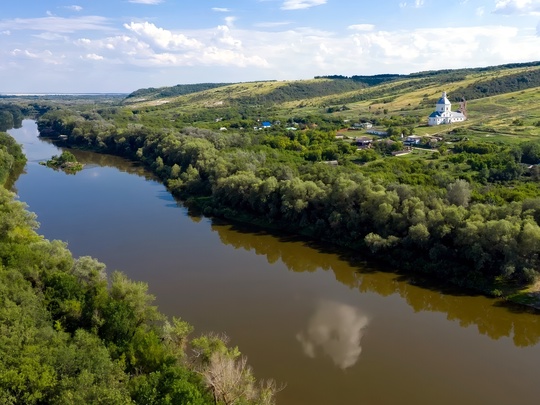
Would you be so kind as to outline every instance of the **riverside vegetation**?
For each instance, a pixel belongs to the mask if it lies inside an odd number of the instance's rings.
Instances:
[[[83,169],[83,165],[77,161],[74,155],[71,152],[65,151],[59,156],[54,156],[50,159],[45,162],[40,162],[40,164],[50,167],[57,170],[62,170],[69,174],[74,174],[79,171]]]
[[[256,382],[252,370],[237,348],[228,347],[226,336],[211,335],[188,338],[194,329],[180,318],[166,319],[152,303],[155,298],[148,294],[146,284],[129,280],[124,274],[115,271],[108,280],[103,264],[90,257],[74,258],[63,242],[46,240],[36,232],[37,220],[12,193],[0,186],[0,404],[74,404],[81,403],[132,404],[273,404],[276,385],[271,382]],[[0,183],[5,184],[9,177],[22,169],[26,160],[19,145],[7,134],[0,132]]]

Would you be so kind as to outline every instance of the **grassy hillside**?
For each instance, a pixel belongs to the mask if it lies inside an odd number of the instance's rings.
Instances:
[[[540,128],[536,124],[540,119],[539,112],[540,96],[537,90],[540,85],[540,62],[481,68],[422,72],[409,75],[385,75],[345,77],[333,76],[300,81],[276,81],[241,83],[227,85],[217,84],[213,87],[176,96],[162,97],[153,92],[150,98],[141,100],[134,96],[145,91],[134,92],[127,100],[129,104],[124,112],[126,122],[148,123],[180,127],[188,125],[201,126],[210,129],[229,128],[252,128],[262,121],[298,122],[311,120],[320,127],[322,119],[331,122],[334,129],[347,126],[347,122],[356,122],[360,120],[376,122],[386,117],[413,117],[417,122],[413,132],[419,135],[434,135],[448,132],[460,128],[466,129],[470,136],[486,140],[511,142],[521,139],[530,139],[540,135]],[[443,91],[447,92],[454,108],[459,108],[459,101],[464,97],[467,101],[468,119],[465,123],[448,126],[426,127],[427,117],[433,110],[436,102]],[[160,89],[159,94],[168,94],[168,90]]]

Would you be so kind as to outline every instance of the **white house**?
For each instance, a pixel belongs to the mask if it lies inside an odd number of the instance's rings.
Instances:
[[[428,126],[434,126],[444,124],[448,124],[465,121],[467,117],[460,111],[455,112],[451,111],[451,103],[447,97],[446,92],[443,92],[441,97],[436,104],[436,110],[428,118]]]

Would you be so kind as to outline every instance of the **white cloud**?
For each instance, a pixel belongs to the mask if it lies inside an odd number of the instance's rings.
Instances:
[[[100,55],[93,53],[80,57],[84,59],[97,61],[105,59],[104,58],[104,57]]]
[[[11,53],[11,55],[18,59],[25,59],[38,60],[43,63],[51,64],[56,65],[60,64],[64,56],[54,56],[50,50],[36,51],[24,50],[18,49],[14,49]]]
[[[65,6],[64,8],[74,11],[79,12],[83,10],[83,7],[82,7],[78,5],[72,5],[70,6]]]
[[[11,31],[7,30],[3,31],[2,32],[1,30],[0,35],[7,35],[7,36],[11,35]]]
[[[141,66],[162,66],[166,67],[203,66],[268,67],[268,62],[256,53],[248,54],[242,48],[242,41],[233,37],[230,27],[224,25],[208,31],[199,32],[200,40],[195,40],[183,34],[176,34],[150,23],[136,23],[132,22],[123,26],[136,35],[120,35],[99,40],[93,40],[86,38],[81,38],[73,43],[78,47],[86,48],[90,53],[102,55],[108,60],[113,60],[119,63]]]
[[[356,25],[351,25],[347,27],[348,29],[356,31],[370,31],[374,30],[375,26],[372,24],[354,24]]]
[[[124,24],[125,28],[135,33],[139,36],[147,40],[149,40],[156,45],[165,50],[193,49],[199,48],[203,45],[197,39],[189,38],[182,34],[175,34],[168,30],[157,27],[153,24],[148,22],[140,23],[131,22],[130,24]]]
[[[411,7],[416,8],[420,8],[424,6],[425,2],[425,0],[415,0],[413,5],[406,2],[403,2],[399,3],[399,7],[402,8]]]
[[[232,11],[228,8],[214,7],[213,6],[212,11],[219,12],[228,12]]]
[[[235,22],[237,18],[233,16],[229,16],[224,19],[227,26],[232,27],[234,26],[234,20]]]
[[[61,33],[73,33],[78,31],[91,30],[99,31],[100,30],[108,30],[110,29],[108,25],[109,21],[107,18],[99,16],[85,16],[70,18],[66,18],[50,16],[49,17],[37,18],[28,18],[26,19],[18,18],[10,20],[4,20],[0,21],[0,29],[19,30],[30,30]]]
[[[56,33],[50,32],[44,32],[33,36],[42,39],[49,41],[57,41],[61,40],[63,41],[67,40],[67,36]]]
[[[152,5],[156,5],[161,3],[165,0],[127,0],[131,3],[142,4]]]
[[[234,48],[239,49],[242,47],[242,43],[240,40],[233,38],[230,28],[227,26],[218,26],[215,38],[216,38],[218,43],[224,45],[228,48]]]
[[[478,7],[476,10],[476,15],[480,17],[482,17],[485,13],[485,8],[483,7]]]
[[[494,13],[510,15],[512,14],[529,15],[540,15],[540,0],[500,0],[496,2]]]
[[[256,23],[255,22],[254,27],[267,28],[279,27],[282,26],[289,25],[292,23],[289,21],[283,21],[281,22],[262,22]]]
[[[327,3],[327,0],[286,0],[282,3],[281,9],[286,10],[294,10],[311,8],[312,7],[322,5]]]

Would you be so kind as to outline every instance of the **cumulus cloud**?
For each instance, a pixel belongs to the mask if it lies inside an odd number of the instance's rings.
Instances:
[[[214,8],[213,6],[212,11],[219,12],[230,12],[231,10],[227,8],[215,7]]]
[[[282,3],[281,9],[286,10],[294,10],[311,8],[312,7],[322,5],[327,3],[327,0],[286,0]]]
[[[99,61],[104,59],[104,57],[94,53],[90,53],[92,54],[88,54],[82,57],[81,58],[89,60]]]
[[[143,23],[132,23],[123,25],[132,35],[120,35],[98,40],[94,40],[87,38],[81,38],[74,42],[76,46],[87,49],[87,52],[106,56],[106,59],[139,66],[167,66],[171,67],[192,66],[225,66],[246,67],[250,66],[263,67],[269,66],[267,61],[258,55],[247,55],[242,48],[242,41],[233,37],[230,27],[223,25],[201,36],[200,40],[195,40],[183,34],[175,33],[147,22]]]
[[[215,37],[219,43],[224,45],[228,48],[234,48],[239,49],[242,47],[242,43],[240,40],[236,39],[232,36],[230,28],[227,26],[218,26],[218,28]]]
[[[132,22],[129,24],[124,24],[125,28],[135,33],[139,36],[150,41],[164,50],[171,50],[188,49],[199,48],[203,45],[198,40],[188,37],[182,34],[175,34],[168,30],[160,28],[149,22],[139,23]]]
[[[349,305],[328,301],[323,301],[319,305],[313,315],[310,319],[306,330],[297,334],[296,337],[301,344],[304,352],[308,357],[314,358],[317,354],[317,350],[322,350],[323,353],[331,358],[335,365],[342,369],[352,367],[357,361],[362,351],[361,344],[361,339],[369,322],[368,318],[357,309]]]
[[[500,0],[496,2],[494,13],[509,15],[513,14],[528,15],[540,15],[540,0]]]

